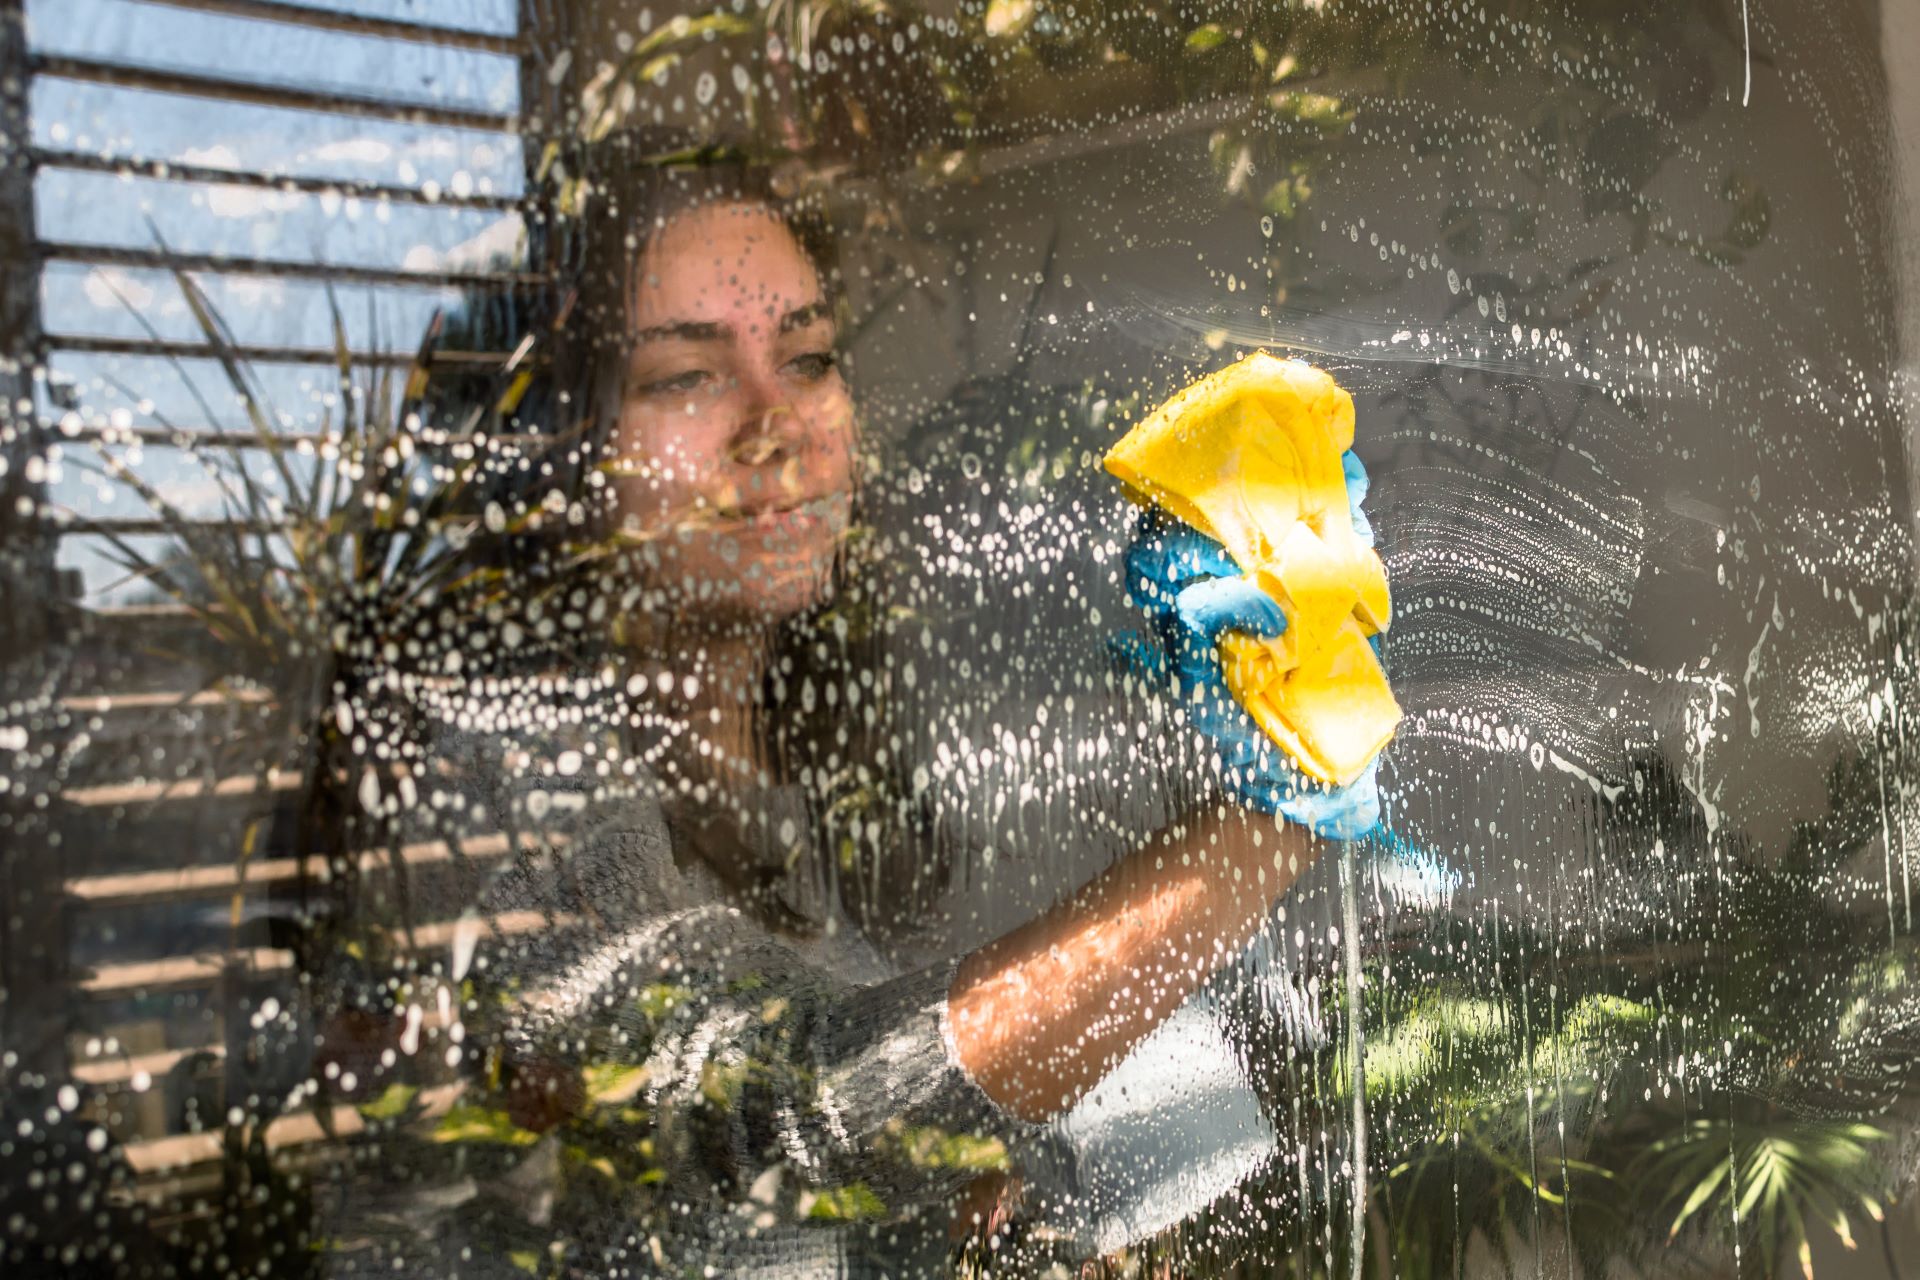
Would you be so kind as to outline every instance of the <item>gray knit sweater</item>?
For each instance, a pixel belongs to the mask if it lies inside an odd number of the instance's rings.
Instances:
[[[946,1019],[951,962],[903,973],[892,967],[791,849],[806,824],[795,790],[769,787],[729,798],[736,840],[725,856],[775,868],[762,893],[743,895],[661,802],[673,799],[645,758],[621,754],[620,736],[593,726],[561,731],[447,734],[435,752],[461,781],[441,806],[458,820],[527,836],[537,849],[494,873],[476,908],[480,942],[451,958],[455,976],[472,982],[484,1011],[471,1032],[507,1071],[547,1077],[640,1066],[629,1103],[642,1122],[655,1176],[624,1209],[607,1203],[565,1248],[567,1274],[759,1274],[775,1277],[944,1274],[956,1211],[974,1181],[1009,1174],[1054,1139],[996,1106],[958,1064]],[[535,1143],[502,1181],[481,1189],[491,1216],[523,1209],[529,1239],[568,1218],[563,1132]],[[452,1274],[506,1273],[502,1260],[465,1242],[457,1224],[440,1251]],[[768,921],[795,903],[810,908],[814,927],[789,931]]]

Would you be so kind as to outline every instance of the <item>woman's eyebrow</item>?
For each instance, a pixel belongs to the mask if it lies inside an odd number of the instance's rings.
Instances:
[[[826,301],[820,300],[790,311],[783,316],[779,324],[779,332],[784,334],[811,324],[830,315],[830,309]]]
[[[634,334],[634,342],[674,339],[694,341],[715,341],[729,339],[734,335],[732,329],[723,323],[710,321],[675,321],[647,327]],[[817,301],[787,312],[780,320],[777,331],[783,334],[802,328],[830,315],[830,306],[824,301]]]
[[[717,322],[677,321],[648,327],[639,331],[634,335],[634,342],[644,342],[666,339],[678,339],[696,341],[713,341],[731,337],[731,329]]]

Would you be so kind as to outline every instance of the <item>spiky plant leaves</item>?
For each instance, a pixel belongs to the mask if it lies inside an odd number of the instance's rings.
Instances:
[[[1761,1277],[1774,1277],[1783,1258],[1792,1255],[1807,1275],[1812,1276],[1808,1219],[1825,1223],[1851,1248],[1850,1214],[1876,1215],[1879,1174],[1873,1148],[1889,1136],[1877,1127],[1850,1120],[1805,1120],[1762,1111],[1734,1118],[1695,1119],[1674,1134],[1653,1143],[1632,1171],[1672,1216],[1667,1234],[1670,1240],[1687,1231],[1730,1233],[1738,1243],[1759,1253]]]

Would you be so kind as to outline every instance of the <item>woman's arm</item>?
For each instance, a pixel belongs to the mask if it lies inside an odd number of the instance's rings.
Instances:
[[[1061,906],[968,957],[958,969],[949,996],[949,1021],[960,1061],[991,1100],[1023,1119],[1040,1123],[1068,1109],[1215,971],[1240,953],[1258,930],[1270,906],[1327,846],[1307,829],[1252,812],[1224,807],[1189,819],[1122,861]]]

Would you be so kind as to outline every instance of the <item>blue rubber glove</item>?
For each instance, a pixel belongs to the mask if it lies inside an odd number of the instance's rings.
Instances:
[[[1156,510],[1143,511],[1126,557],[1127,589],[1147,611],[1161,642],[1157,652],[1135,634],[1116,644],[1137,672],[1169,682],[1195,727],[1211,741],[1223,761],[1226,787],[1245,805],[1305,826],[1326,839],[1353,840],[1378,826],[1380,810],[1376,779],[1377,758],[1356,781],[1342,788],[1327,788],[1306,777],[1248,716],[1226,687],[1216,642],[1225,630],[1272,638],[1285,632],[1286,618],[1276,601],[1245,578],[1220,544]],[[1350,506],[1358,535],[1362,521],[1352,479],[1357,470],[1359,494],[1365,495],[1366,477],[1356,457],[1348,469]]]
[[[1362,505],[1370,490],[1370,478],[1358,455],[1350,450],[1341,455],[1349,506],[1350,525],[1357,539],[1369,549],[1376,547],[1375,533]],[[1384,658],[1382,636],[1376,633],[1367,639],[1377,658]]]
[[[1376,544],[1375,535],[1369,519],[1361,506],[1370,491],[1370,479],[1364,466],[1357,454],[1350,450],[1342,454],[1342,463],[1345,476],[1351,526],[1354,533],[1364,546],[1372,549]]]

